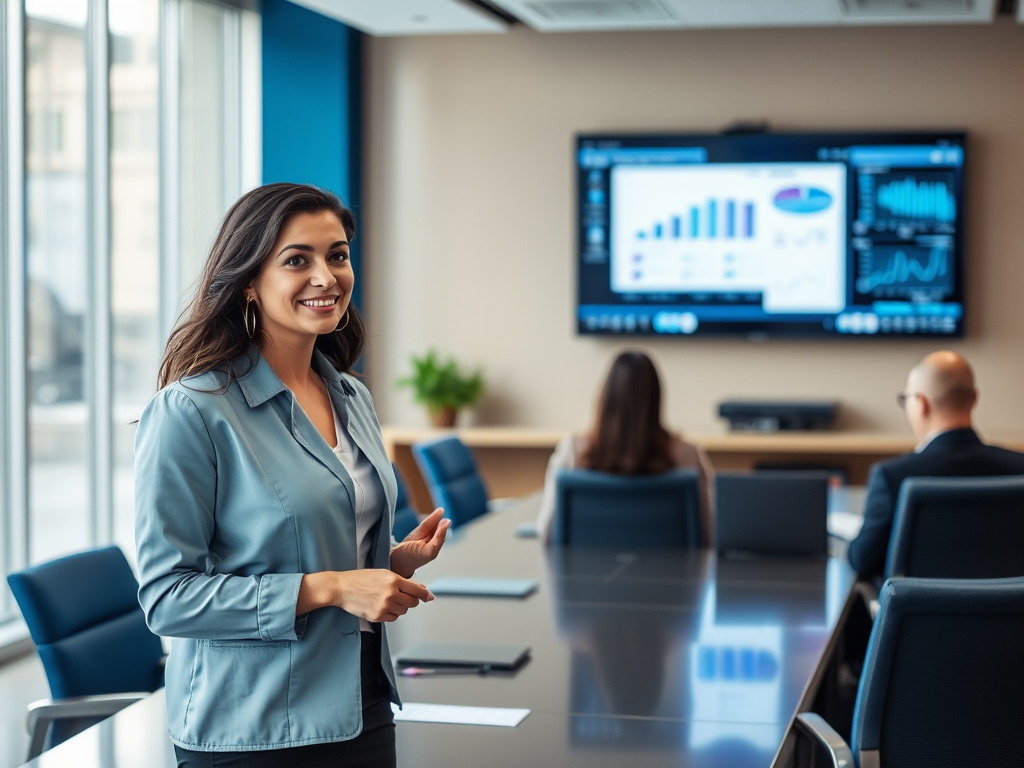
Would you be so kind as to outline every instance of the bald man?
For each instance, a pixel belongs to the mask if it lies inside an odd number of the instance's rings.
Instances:
[[[918,442],[914,453],[880,462],[873,466],[869,477],[863,527],[858,537],[850,544],[848,556],[851,564],[863,578],[875,578],[883,574],[896,503],[902,481],[907,477],[928,476],[988,476],[1024,474],[1024,454],[984,444],[972,428],[972,412],[978,397],[972,369],[966,359],[954,352],[943,351],[929,354],[910,371],[904,390],[897,397]]]

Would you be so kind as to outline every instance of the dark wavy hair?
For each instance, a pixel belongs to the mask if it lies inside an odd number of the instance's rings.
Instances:
[[[619,355],[612,364],[603,388],[599,403],[596,422],[589,436],[580,460],[581,467],[614,474],[627,475],[654,474],[670,470],[675,465],[671,453],[671,435],[660,423],[661,391],[657,370],[648,356],[638,351],[627,351]]]
[[[169,338],[159,370],[158,384],[160,388],[186,377],[214,370],[228,373],[228,383],[236,376],[229,363],[245,356],[252,343],[261,346],[264,339],[262,324],[258,323],[252,339],[247,334],[243,318],[244,290],[256,277],[289,218],[297,214],[329,211],[336,215],[350,242],[356,233],[354,215],[333,193],[312,186],[289,183],[274,183],[257,188],[243,195],[230,209],[222,222],[201,275],[195,296],[180,317]],[[355,308],[350,304],[347,323],[342,330],[318,336],[316,346],[337,370],[348,373],[362,353],[365,343],[365,328]]]

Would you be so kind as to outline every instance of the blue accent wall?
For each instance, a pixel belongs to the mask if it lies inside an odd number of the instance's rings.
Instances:
[[[343,24],[285,0],[261,0],[262,36],[263,183],[285,181],[311,184],[334,191],[356,214],[359,223],[361,92],[361,34]],[[361,307],[359,237],[351,249],[357,278],[353,301]]]

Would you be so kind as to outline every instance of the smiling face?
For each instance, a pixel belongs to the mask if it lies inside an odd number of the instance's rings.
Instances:
[[[355,277],[351,269],[349,239],[339,219],[330,210],[316,213],[299,213],[288,219],[257,277],[245,291],[246,299],[252,298],[266,339],[277,345],[306,345],[317,336],[333,332],[342,321],[348,308]]]

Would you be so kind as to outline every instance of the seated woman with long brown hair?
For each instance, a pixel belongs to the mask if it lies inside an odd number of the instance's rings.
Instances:
[[[618,475],[652,475],[676,469],[698,469],[701,510],[702,544],[709,547],[711,540],[710,484],[713,471],[709,460],[702,448],[686,442],[663,427],[660,417],[661,391],[658,373],[651,359],[644,352],[628,351],[620,354],[612,364],[600,396],[595,423],[588,436],[568,435],[561,440],[548,464],[541,508],[537,523],[538,535],[546,544],[550,540],[555,508],[556,476],[561,469],[588,469]]]

